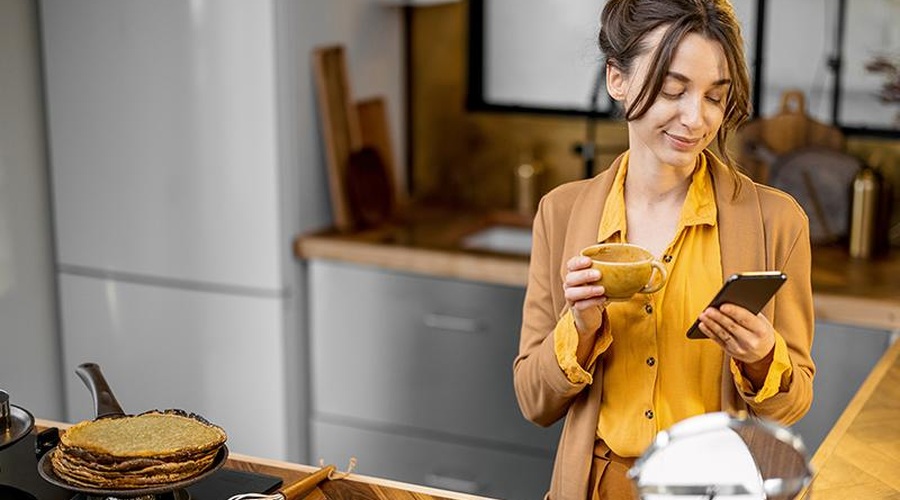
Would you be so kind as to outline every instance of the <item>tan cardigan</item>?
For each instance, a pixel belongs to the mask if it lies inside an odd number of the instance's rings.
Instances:
[[[622,157],[606,171],[591,179],[572,182],[557,187],[542,199],[534,223],[531,259],[523,316],[519,353],[514,362],[514,384],[519,405],[526,418],[542,426],[548,426],[565,417],[548,497],[554,500],[582,500],[587,498],[587,485],[599,413],[603,372],[602,355],[593,370],[593,385],[571,383],[559,367],[554,350],[553,331],[558,319],[567,310],[563,290],[566,261],[586,246],[595,242],[604,204]],[[813,395],[812,381],[815,369],[810,353],[813,336],[814,315],[810,277],[811,255],[807,217],[793,198],[773,188],[756,184],[742,174],[737,198],[734,179],[725,166],[713,155],[707,152],[716,195],[723,278],[740,271],[782,270],[789,278],[763,312],[787,343],[793,371],[789,389],[757,404],[736,389],[726,356],[722,371],[722,411],[742,410],[789,425],[800,419],[809,410]]]

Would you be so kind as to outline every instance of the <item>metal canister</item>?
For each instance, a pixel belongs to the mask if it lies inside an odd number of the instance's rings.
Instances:
[[[541,184],[543,173],[543,166],[540,162],[532,158],[527,158],[516,167],[514,172],[515,176],[515,197],[516,211],[522,215],[528,217],[534,217],[541,194]]]
[[[874,256],[876,248],[876,239],[877,235],[876,224],[879,218],[881,187],[880,175],[870,167],[862,167],[853,182],[850,229],[849,252],[851,257],[867,259]]]

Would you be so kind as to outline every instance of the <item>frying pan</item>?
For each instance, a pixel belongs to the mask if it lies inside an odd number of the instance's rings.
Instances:
[[[38,462],[38,471],[42,478],[53,485],[91,497],[99,497],[130,498],[168,493],[185,488],[207,477],[224,465],[228,456],[228,448],[222,444],[211,465],[201,473],[195,476],[185,479],[144,488],[130,489],[112,489],[92,488],[71,484],[56,474],[50,461],[52,450],[44,454]],[[99,366],[94,363],[83,363],[76,368],[76,373],[91,392],[95,405],[96,419],[122,417],[126,415],[103,376]],[[201,416],[184,414],[205,421]]]

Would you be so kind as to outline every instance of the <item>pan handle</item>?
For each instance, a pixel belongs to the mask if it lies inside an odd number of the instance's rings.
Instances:
[[[97,418],[109,416],[124,415],[124,411],[112,392],[100,369],[99,365],[90,362],[79,365],[75,371],[90,391],[94,402],[96,415]]]

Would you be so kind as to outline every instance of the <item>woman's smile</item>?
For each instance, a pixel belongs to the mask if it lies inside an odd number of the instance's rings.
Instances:
[[[664,135],[668,138],[670,143],[674,149],[681,151],[692,151],[696,149],[698,145],[705,146],[702,142],[703,136],[691,137],[674,134],[670,132],[664,131]]]

